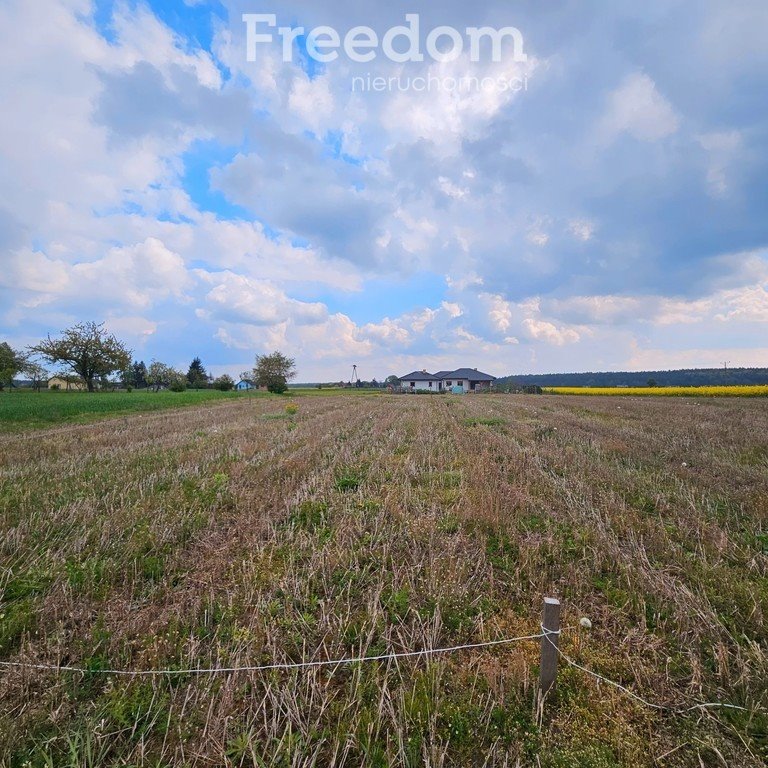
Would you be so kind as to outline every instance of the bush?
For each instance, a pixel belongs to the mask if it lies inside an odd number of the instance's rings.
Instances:
[[[218,390],[226,392],[234,389],[235,383],[233,379],[229,375],[225,374],[214,380],[213,387]]]
[[[285,378],[280,376],[276,376],[271,378],[267,386],[268,391],[274,394],[281,394],[285,393],[288,389],[287,382]]]

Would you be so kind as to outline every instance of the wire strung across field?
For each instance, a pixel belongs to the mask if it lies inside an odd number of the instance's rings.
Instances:
[[[578,669],[600,681],[608,684],[623,692],[645,706],[658,710],[681,714],[698,709],[713,708],[726,708],[748,712],[753,710],[741,706],[719,702],[697,703],[691,706],[680,705],[676,706],[658,704],[648,701],[622,685],[579,664],[561,650],[558,644],[554,643],[550,636],[557,636],[561,635],[561,630],[550,630],[541,625],[542,632],[540,636],[552,645],[561,657],[571,666]]]
[[[616,688],[647,707],[677,714],[683,714],[697,709],[716,708],[725,708],[748,712],[753,711],[745,707],[721,702],[700,702],[690,706],[681,705],[675,706],[654,703],[647,700],[620,684],[581,665],[569,656],[550,638],[570,629],[550,630],[541,625],[541,632],[534,634],[485,642],[413,651],[335,659],[247,666],[200,668],[136,670],[104,669],[89,669],[83,667],[0,661],[0,667],[93,674],[136,676],[209,675],[314,668],[377,661],[385,661],[428,656],[497,646],[531,640],[544,639],[552,645],[565,662],[600,681]]]
[[[489,647],[542,638],[545,634],[541,633],[485,642],[424,650],[344,658],[340,659],[282,663],[250,666],[202,668],[147,670],[90,669],[78,667],[18,662],[0,662],[0,666],[84,673],[97,673],[130,676],[155,676],[193,674],[199,675],[212,674],[227,674],[241,672],[254,672],[276,670],[286,670],[339,665],[363,662],[392,660],[433,655]]]

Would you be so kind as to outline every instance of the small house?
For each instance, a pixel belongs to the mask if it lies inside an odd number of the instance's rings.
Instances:
[[[247,391],[256,388],[253,382],[248,380],[242,379],[235,386],[235,390],[240,391]]]
[[[487,390],[492,388],[495,381],[495,377],[479,371],[475,368],[461,368],[451,372],[442,372],[441,380],[446,390],[456,393],[476,392],[482,390]]]
[[[87,388],[84,382],[81,380],[73,378],[58,376],[56,376],[49,379],[47,383],[47,388],[54,390],[62,390],[83,391]]]
[[[407,391],[414,392],[418,391],[437,392],[440,390],[440,380],[432,374],[430,374],[425,370],[420,371],[415,371],[400,378],[400,384],[403,389]]]
[[[495,377],[479,371],[475,368],[462,368],[451,371],[439,371],[432,375],[425,370],[412,372],[400,378],[400,385],[407,392],[425,391],[430,392],[448,392],[458,394],[492,389]]]

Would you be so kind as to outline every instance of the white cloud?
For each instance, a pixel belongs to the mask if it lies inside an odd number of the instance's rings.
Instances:
[[[584,242],[588,242],[593,238],[596,228],[594,222],[583,219],[576,219],[570,221],[568,225],[568,230],[573,237],[578,240]]]
[[[600,127],[605,140],[609,141],[624,131],[640,141],[657,141],[678,131],[680,120],[672,106],[659,92],[653,80],[645,73],[636,73],[626,77],[618,88],[609,94],[607,106]]]
[[[484,295],[490,305],[488,312],[490,319],[496,330],[500,333],[505,334],[511,328],[513,319],[513,311],[512,304],[499,296],[489,295]]]
[[[383,123],[390,135],[402,140],[428,139],[446,151],[455,151],[456,146],[463,139],[481,135],[484,126],[513,101],[523,96],[527,82],[542,62],[530,55],[527,62],[472,62],[467,52],[453,62],[434,62],[414,75],[413,70],[394,69],[385,76],[397,78],[382,115]],[[432,84],[429,89],[421,90],[421,83],[412,88],[413,76],[423,76],[425,81]]]
[[[334,114],[334,100],[330,87],[329,78],[321,76],[311,80],[305,76],[297,76],[293,83],[288,102],[290,109],[318,134],[324,134],[328,124],[328,118]]]
[[[533,339],[557,346],[561,346],[568,343],[573,343],[579,341],[580,337],[579,333],[573,329],[565,328],[559,328],[551,322],[534,318],[527,318],[522,322],[525,328]]]
[[[698,135],[697,139],[702,148],[707,151],[709,157],[706,179],[710,194],[716,198],[726,197],[731,187],[730,168],[742,145],[742,137],[739,131],[732,130],[724,132],[715,132]]]
[[[442,176],[438,178],[438,183],[440,190],[450,197],[457,200],[461,200],[469,195],[469,188],[462,188],[455,184],[450,179]]]
[[[324,304],[303,302],[290,298],[280,289],[269,281],[253,279],[229,272],[219,273],[211,273],[198,270],[196,274],[202,281],[214,285],[204,298],[204,305],[199,311],[199,316],[207,320],[262,326],[276,326],[289,320],[295,325],[309,325],[323,323],[329,315]]]
[[[100,259],[71,263],[62,259],[52,259],[41,253],[25,250],[13,254],[8,261],[4,279],[0,278],[0,283],[23,294],[30,294],[29,300],[35,305],[49,304],[55,301],[66,300],[69,304],[83,300],[92,308],[130,308],[147,309],[158,302],[173,296],[181,301],[192,282],[182,258],[168,249],[160,240],[149,238],[143,242],[130,246],[111,248]]]
[[[141,348],[158,332],[158,323],[146,318],[139,316],[128,316],[112,317],[106,319],[106,327],[109,332],[114,334],[123,339],[131,346]]]

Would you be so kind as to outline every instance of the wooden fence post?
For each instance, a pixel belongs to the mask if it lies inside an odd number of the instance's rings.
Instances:
[[[545,634],[541,639],[540,688],[540,695],[542,699],[556,683],[556,679],[559,654],[557,648],[559,644],[560,616],[560,601],[554,598],[546,597],[544,603],[542,630]]]

